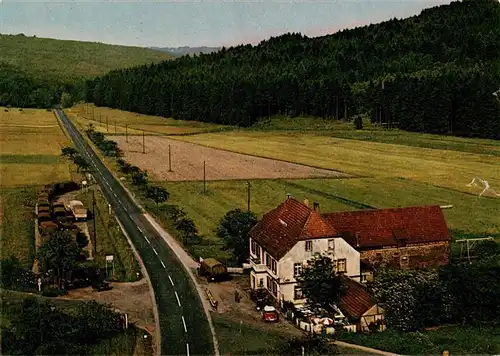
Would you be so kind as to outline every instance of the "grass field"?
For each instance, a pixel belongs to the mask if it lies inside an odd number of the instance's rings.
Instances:
[[[241,323],[218,314],[212,314],[213,321],[219,344],[220,355],[282,355],[281,348],[285,346],[292,338],[289,334],[275,330],[271,331],[267,329],[260,328],[256,325]],[[355,349],[349,348],[338,347],[339,354],[346,355],[363,354]]]
[[[245,131],[274,132],[290,132],[303,133],[364,141],[393,144],[416,147],[440,149],[500,156],[500,145],[498,141],[486,139],[473,139],[460,137],[418,133],[414,132],[408,132],[395,129],[387,130],[379,126],[372,125],[369,120],[364,120],[363,126],[364,130],[356,130],[351,122],[336,121],[336,120],[307,117],[287,118],[289,117],[275,117],[268,119],[262,119],[251,127]]]
[[[6,112],[4,107],[0,107],[0,187],[15,187],[41,183],[46,184],[69,179],[69,171],[68,164],[59,157],[62,148],[70,143],[58,125],[57,119],[51,111],[32,109],[26,109],[22,111],[12,108]]]
[[[481,328],[452,326],[444,326],[437,330],[411,333],[399,333],[395,331],[388,330],[380,333],[369,334],[355,333],[341,335],[340,340],[395,353],[406,355],[436,355],[441,354],[445,350],[449,350],[451,355],[474,355],[487,354],[494,355],[500,353],[500,326],[482,326]]]
[[[0,260],[12,255],[16,257],[28,268],[31,268],[35,254],[34,222],[34,208],[36,196],[36,187],[25,187],[23,188],[4,188],[0,189],[0,213],[1,217],[0,224]]]
[[[42,38],[29,37],[21,35],[0,35],[0,46],[2,50],[0,54],[0,61],[13,65],[21,70],[39,77],[67,79],[78,79],[92,77],[105,74],[111,70],[166,60],[171,58],[167,53],[144,48],[112,45],[92,42],[71,41]]]
[[[97,131],[112,135],[117,134],[124,135],[127,129],[129,135],[142,135],[144,130],[144,135],[181,135],[206,132],[217,131],[229,128],[227,126],[205,123],[191,121],[177,120],[155,116],[151,116],[102,107],[96,107],[89,103],[87,114],[87,104],[78,104],[71,108],[65,110],[69,117],[82,127],[87,128],[91,122]],[[115,129],[115,121],[116,123],[116,132]]]
[[[96,205],[95,211],[96,213],[96,227],[97,253],[94,257],[94,261],[99,267],[104,268],[106,264],[105,259],[105,255],[114,255],[115,276],[118,281],[137,281],[136,273],[140,272],[140,268],[136,260],[132,250],[115,219],[114,216],[109,214],[108,205],[99,189],[95,193]],[[78,198],[90,209],[92,209],[92,194],[89,188],[88,192],[80,192]],[[93,236],[93,223],[90,219],[87,223],[90,235]],[[110,276],[111,274],[111,266],[110,268]]]
[[[35,255],[34,238],[34,203],[37,187],[47,184],[70,179],[71,175],[69,165],[60,158],[61,147],[70,144],[60,128],[53,113],[43,110],[26,109],[22,111],[12,108],[7,111],[0,107],[0,197],[1,201],[0,240],[0,258],[13,255],[20,259],[27,267],[31,267]]]
[[[394,178],[355,178],[351,179],[307,179],[285,180],[251,180],[251,210],[261,216],[281,203],[289,192],[292,197],[301,200],[307,198],[310,202],[317,201],[320,205],[320,212],[356,210],[366,208],[381,208],[430,204],[445,205],[453,204],[453,208],[444,210],[446,221],[454,237],[494,235],[500,235],[500,222],[498,218],[499,200],[491,198],[485,198],[409,180]],[[215,181],[207,183],[207,193],[203,194],[203,182],[160,182],[171,194],[169,203],[181,205],[195,222],[206,243],[193,246],[193,251],[203,257],[213,256],[224,260],[229,258],[228,254],[220,250],[219,242],[213,232],[219,221],[227,211],[236,208],[247,210],[247,181]],[[162,219],[161,211],[152,206],[153,212]]]
[[[180,140],[237,152],[299,163],[322,168],[332,169],[351,174],[368,177],[397,177],[471,193],[481,191],[465,186],[475,177],[480,177],[489,181],[491,187],[500,191],[500,156],[494,155],[414,147],[403,145],[354,140],[302,134],[265,133],[253,132],[225,132],[176,137]],[[493,151],[500,150],[500,142],[492,147]]]

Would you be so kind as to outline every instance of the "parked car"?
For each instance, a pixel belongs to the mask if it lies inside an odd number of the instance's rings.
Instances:
[[[100,292],[101,291],[111,290],[112,288],[110,285],[110,283],[106,281],[101,281],[99,282],[93,283],[92,286],[93,289]]]
[[[279,316],[277,311],[274,306],[265,305],[263,309],[263,320],[267,322],[276,322],[279,320]]]

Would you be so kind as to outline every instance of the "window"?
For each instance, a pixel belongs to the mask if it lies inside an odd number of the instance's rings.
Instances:
[[[251,253],[255,255],[256,253],[256,242],[252,240],[251,243]]]
[[[328,242],[328,250],[332,251],[333,250],[335,249],[335,240],[333,239],[329,239]]]
[[[272,265],[272,270],[274,274],[277,274],[277,264],[276,260],[272,259],[271,263]]]
[[[261,254],[261,250],[260,246],[256,246],[256,256],[260,259]]]
[[[336,261],[336,272],[339,273],[343,273],[347,272],[346,259],[340,259]]]
[[[264,280],[265,279],[261,278],[259,280],[259,288],[263,288],[264,286]]]
[[[267,288],[270,292],[271,290],[271,281],[272,281],[270,277],[268,275],[267,277]]]
[[[294,298],[295,300],[302,299],[304,298],[303,293],[301,288],[296,286],[295,288],[294,286]]]
[[[271,284],[271,291],[272,295],[277,296],[277,285],[276,281],[273,280]]]
[[[302,264],[300,263],[295,263],[294,266],[294,277],[296,277],[300,276],[302,269]]]
[[[313,241],[306,241],[305,244],[305,251],[312,251],[313,243]]]
[[[271,267],[271,260],[272,260],[271,256],[267,253],[266,254],[266,266],[271,269],[272,265]]]

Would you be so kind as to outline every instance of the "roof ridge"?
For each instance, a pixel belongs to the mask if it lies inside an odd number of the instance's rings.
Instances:
[[[310,218],[312,214],[312,209],[309,213],[307,218],[301,229],[301,231],[298,237],[300,239],[303,235],[303,234],[308,222],[309,222]]]

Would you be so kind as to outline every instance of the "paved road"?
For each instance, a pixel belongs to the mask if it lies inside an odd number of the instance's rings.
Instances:
[[[192,280],[177,257],[150,223],[146,219],[139,208],[102,162],[62,110],[56,109],[56,113],[67,130],[79,152],[87,158],[95,172],[94,176],[99,184],[104,195],[111,204],[114,211],[133,243],[144,263],[152,283],[158,308],[161,340],[161,355],[214,355],[213,341],[209,323],[203,308],[202,303]]]

